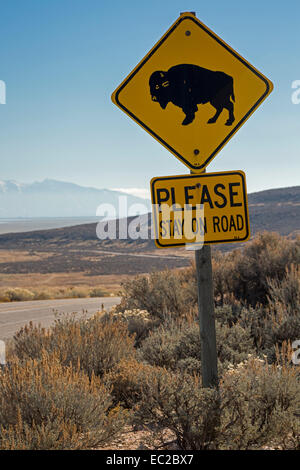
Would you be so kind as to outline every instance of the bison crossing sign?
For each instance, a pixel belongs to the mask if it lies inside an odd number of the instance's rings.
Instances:
[[[111,100],[169,150],[195,174],[191,175],[156,177],[151,180],[151,189],[156,246],[162,248],[186,245],[195,248],[195,265],[196,269],[201,343],[202,387],[217,387],[218,381],[216,336],[211,251],[209,244],[247,241],[250,235],[245,176],[240,170],[222,173],[203,173],[209,163],[270,93],[274,87],[270,81],[195,17],[194,13],[182,13],[165,34],[113,93]]]
[[[204,244],[246,241],[250,236],[245,176],[242,171],[233,171],[229,172],[215,173],[197,175],[191,175],[156,177],[151,180],[151,190],[154,218],[154,225],[156,238],[155,242],[157,247],[161,248],[179,246],[197,242]]]
[[[272,92],[273,84],[254,67],[209,29],[192,14],[183,13],[115,91],[112,96],[112,101],[154,137],[194,172],[202,172],[209,163],[262,102]]]

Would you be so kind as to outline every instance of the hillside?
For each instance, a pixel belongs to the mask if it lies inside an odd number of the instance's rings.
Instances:
[[[0,272],[4,275],[39,273],[45,274],[58,273],[82,273],[86,276],[121,275],[134,274],[169,268],[186,266],[190,261],[192,254],[183,249],[159,250],[155,247],[153,240],[99,240],[96,236],[96,223],[56,229],[0,235]],[[282,188],[254,193],[249,195],[250,226],[252,236],[261,231],[276,231],[283,235],[294,237],[300,230],[300,186],[291,188]],[[225,250],[239,248],[239,244],[218,245],[218,249]],[[126,223],[131,223],[133,218],[129,218]]]
[[[276,231],[283,235],[291,235],[300,230],[300,186],[295,187],[274,189],[253,193],[248,195],[248,199],[251,231],[252,235],[263,230],[272,231]]]

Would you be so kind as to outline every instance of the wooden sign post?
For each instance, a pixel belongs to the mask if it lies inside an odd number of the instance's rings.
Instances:
[[[198,315],[200,335],[201,353],[202,379],[202,387],[209,388],[218,387],[217,349],[214,302],[214,295],[212,271],[212,262],[211,249],[210,245],[203,245],[202,249],[195,250],[195,265],[197,281],[198,307]]]
[[[202,381],[203,387],[218,387],[217,357],[216,334],[215,322],[214,305],[212,270],[211,248],[210,245],[204,245],[201,249],[195,250],[195,260],[197,280],[198,300],[199,322],[200,331],[201,349],[202,377]]]

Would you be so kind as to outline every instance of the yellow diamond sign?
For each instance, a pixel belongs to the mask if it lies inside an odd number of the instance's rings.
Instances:
[[[261,73],[214,33],[191,13],[183,13],[164,35],[113,93],[111,100],[192,170],[201,172],[270,93],[273,88],[272,83]]]

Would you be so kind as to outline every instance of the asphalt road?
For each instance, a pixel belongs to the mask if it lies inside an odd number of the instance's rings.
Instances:
[[[44,327],[49,327],[54,320],[54,312],[65,313],[71,313],[76,312],[81,313],[85,313],[90,316],[102,309],[102,304],[106,310],[120,302],[120,297],[98,297],[96,298],[73,299],[45,300],[20,302],[0,303],[0,339],[6,339],[10,338],[23,326],[31,321],[35,324],[40,324]]]

